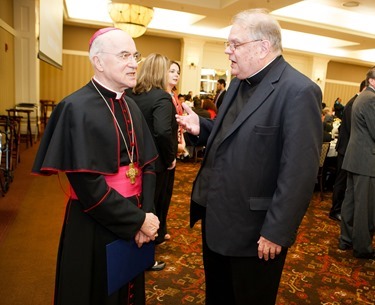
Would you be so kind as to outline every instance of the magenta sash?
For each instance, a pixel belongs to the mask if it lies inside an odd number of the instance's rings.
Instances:
[[[134,167],[138,170],[138,174],[135,178],[135,183],[133,184],[131,183],[129,178],[125,175],[129,169],[129,166],[124,166],[120,167],[118,173],[114,175],[103,175],[109,187],[114,189],[124,197],[130,197],[136,195],[140,195],[142,191],[142,171],[135,162]],[[72,187],[70,185],[70,199],[77,200],[78,198]]]

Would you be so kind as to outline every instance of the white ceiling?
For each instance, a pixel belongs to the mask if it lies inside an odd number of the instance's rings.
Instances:
[[[306,0],[302,1],[288,0],[160,0],[156,1],[146,0],[131,1],[123,0],[114,0],[114,2],[125,2],[154,7],[154,17],[149,26],[146,34],[180,38],[188,36],[200,36],[209,41],[224,42],[229,32],[231,17],[241,10],[259,7],[266,8],[278,19],[283,30],[283,45],[285,50],[315,54],[318,54],[346,62],[370,65],[375,64],[375,33],[373,24],[375,19],[375,0],[356,0],[360,4],[356,7],[346,7],[342,5],[346,2],[354,2],[347,0]],[[72,24],[97,27],[112,25],[107,8],[108,0],[64,0],[65,5],[64,20],[65,24]],[[72,5],[79,5],[75,13],[73,10]]]

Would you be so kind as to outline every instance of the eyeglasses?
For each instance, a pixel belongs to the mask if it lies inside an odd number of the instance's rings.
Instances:
[[[142,56],[141,53],[137,52],[133,54],[132,54],[128,52],[123,52],[118,54],[107,52],[99,52],[101,53],[114,55],[122,59],[122,60],[127,62],[133,59],[138,63],[142,60]]]
[[[226,48],[230,47],[228,48],[232,51],[235,51],[237,48],[241,46],[249,43],[262,41],[262,39],[257,39],[259,40],[253,40],[241,43],[233,43],[228,41],[224,42],[224,44],[225,48]]]

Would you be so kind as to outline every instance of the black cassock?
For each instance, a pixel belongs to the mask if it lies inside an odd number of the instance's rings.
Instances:
[[[133,161],[142,171],[142,193],[138,196],[124,197],[107,185],[104,175],[115,175],[120,167],[130,164],[129,155],[120,132],[112,115],[105,102],[91,82],[89,83],[60,102],[52,113],[43,136],[32,170],[33,174],[48,175],[65,172],[79,200],[70,198],[68,202],[59,247],[55,291],[55,305],[90,305],[145,304],[144,273],[118,291],[109,296],[107,292],[106,245],[117,239],[131,240],[142,225],[146,212],[154,212],[154,191],[155,185],[154,162],[157,157],[157,152],[150,132],[141,112],[133,100],[126,97],[115,101],[116,94],[95,83],[115,115],[123,133],[129,148],[134,145]]]

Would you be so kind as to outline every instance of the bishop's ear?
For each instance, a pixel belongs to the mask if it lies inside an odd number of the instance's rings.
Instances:
[[[95,55],[93,58],[93,63],[95,67],[98,71],[103,71],[103,60],[99,55]]]

